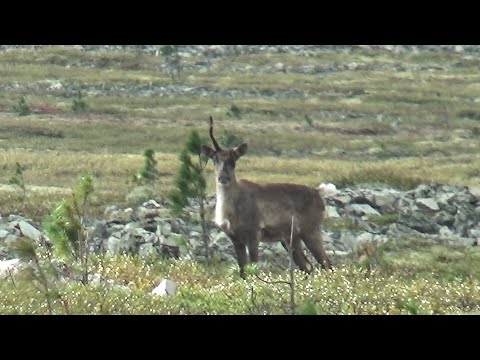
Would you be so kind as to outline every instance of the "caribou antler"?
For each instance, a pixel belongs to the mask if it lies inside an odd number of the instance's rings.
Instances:
[[[220,151],[221,149],[214,137],[213,134],[213,119],[211,115],[209,120],[210,126],[209,131],[210,137],[212,141],[216,151]]]

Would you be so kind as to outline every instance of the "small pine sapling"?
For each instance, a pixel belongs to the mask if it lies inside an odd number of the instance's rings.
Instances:
[[[201,153],[201,149],[202,141],[197,131],[193,130],[190,134],[184,148],[181,153],[179,158],[181,163],[179,171],[175,179],[175,185],[176,189],[169,195],[172,205],[173,212],[177,214],[181,213],[191,200],[195,201],[199,206],[200,217],[202,229],[202,237],[205,249],[207,260],[209,257],[209,250],[208,237],[205,216],[206,190],[206,180],[204,176],[204,170],[208,159],[205,159]]]

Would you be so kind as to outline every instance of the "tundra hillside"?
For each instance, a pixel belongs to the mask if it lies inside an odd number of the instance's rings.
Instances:
[[[0,45],[0,214],[3,218],[16,214],[41,222],[57,203],[70,194],[80,174],[91,173],[96,184],[88,214],[99,217],[109,205],[137,207],[142,200],[131,195],[136,185],[130,180],[144,164],[143,153],[146,148],[154,150],[158,173],[152,198],[161,203],[172,189],[179,166],[178,156],[190,131],[196,128],[204,137],[209,115],[216,120],[216,136],[221,146],[232,147],[248,141],[249,151],[240,161],[236,176],[258,182],[289,182],[317,187],[322,182],[333,182],[337,187],[381,185],[408,191],[423,183],[478,185],[480,181],[480,46],[181,46],[156,45],[136,46],[18,46]],[[88,307],[97,293],[88,287],[65,289],[65,298],[72,296],[72,313],[283,313],[273,301],[283,289],[255,282],[255,295],[239,281],[230,280],[228,270],[208,267],[187,261],[150,264],[139,258],[114,258],[105,264],[91,263],[135,290],[127,298],[105,291],[100,307]],[[300,284],[299,292],[305,301],[312,301],[318,313],[447,313],[479,310],[478,255],[451,258],[446,248],[443,256],[425,261],[425,273],[434,273],[439,261],[449,262],[457,277],[412,279],[411,272],[373,275],[359,267],[355,259],[329,278],[323,271]],[[30,306],[27,299],[41,297],[36,289],[27,287],[11,291],[12,283],[0,281],[4,306],[0,313],[46,313],[45,306]],[[187,287],[183,299],[160,300],[142,297],[157,281],[169,276]],[[406,239],[408,246],[397,246],[402,251],[422,252],[426,250],[412,239]],[[213,167],[207,166],[207,193],[215,194]],[[370,301],[379,285],[387,295],[374,306]],[[333,289],[344,286],[343,299],[336,298]],[[209,302],[208,292],[212,289],[223,289]],[[344,303],[357,304],[355,308],[342,307]],[[365,297],[360,301],[355,295],[364,293]],[[26,298],[16,305],[15,298]],[[445,287],[451,295],[445,298]]]

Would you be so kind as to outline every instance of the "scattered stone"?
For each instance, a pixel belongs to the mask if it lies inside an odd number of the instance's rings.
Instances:
[[[480,240],[480,205],[478,201],[479,191],[476,187],[465,187],[449,185],[424,185],[410,191],[404,192],[388,188],[351,188],[337,189],[324,197],[326,204],[326,217],[336,218],[335,226],[327,232],[323,231],[325,250],[352,252],[362,243],[387,241],[408,237],[418,237],[434,239],[443,239],[453,244],[477,245]],[[107,206],[102,219],[93,219],[88,223],[89,245],[93,252],[116,254],[128,253],[148,257],[184,258],[199,261],[206,259],[201,227],[197,218],[178,218],[172,216],[167,206],[154,200],[148,200],[136,208],[120,209],[115,206]],[[0,260],[11,260],[14,256],[10,249],[10,245],[23,235],[38,240],[47,239],[32,221],[13,214],[0,219]],[[208,228],[210,254],[217,260],[236,265],[236,256],[232,242],[225,233],[209,223]],[[260,260],[288,267],[288,256],[280,243],[260,243]],[[213,194],[207,198],[206,206],[207,212],[213,212],[216,201]],[[199,212],[192,203],[187,211],[195,215]],[[324,191],[330,184],[323,184]],[[390,218],[388,214],[399,214]],[[306,250],[307,257],[312,255]]]
[[[469,186],[468,189],[469,193],[477,200],[475,201],[480,201],[480,186]]]
[[[4,278],[17,273],[22,266],[20,259],[9,259],[11,260],[6,260],[0,261],[0,277]]]
[[[24,236],[36,241],[40,241],[42,236],[41,232],[35,228],[27,222],[23,220],[22,220],[18,223],[21,232]]]
[[[13,214],[11,214],[10,216],[9,214],[8,220],[9,222],[13,222],[17,221],[17,222],[22,220],[26,220],[21,216]]]
[[[332,206],[327,205],[326,208],[326,217],[329,218],[337,218],[341,216],[338,213],[336,208]]]
[[[356,216],[371,215],[380,215],[380,213],[369,205],[367,204],[351,204],[346,207],[346,210],[347,214],[356,215]]]
[[[144,208],[151,209],[157,209],[161,208],[161,205],[157,202],[154,200],[152,199],[142,204],[143,209]]]
[[[436,198],[438,205],[442,207],[446,207],[450,205],[450,202],[454,199],[455,195],[455,193],[453,192],[448,192],[440,194],[439,194]]]
[[[177,247],[178,245],[174,237],[167,237],[162,234],[160,226],[158,224],[156,234],[160,240],[160,243],[163,245],[171,246],[173,247]]]
[[[110,254],[115,255],[120,254],[120,250],[122,245],[122,241],[118,238],[114,236],[110,236],[107,241],[107,250]]]
[[[468,232],[469,237],[472,238],[480,239],[480,228],[475,228],[477,229],[469,229]]]
[[[364,233],[356,237],[355,242],[356,243],[355,246],[357,248],[360,246],[364,245],[364,244],[373,242],[374,238],[374,235],[370,233]]]
[[[154,289],[153,289],[151,293],[155,295],[164,296],[168,296],[175,295],[177,286],[176,282],[167,279],[163,279],[159,285]]]
[[[344,249],[348,251],[353,251],[356,247],[356,238],[352,233],[348,232],[343,232],[339,240],[340,243],[343,244],[343,248],[342,251]]]
[[[318,188],[319,192],[323,195],[321,196],[330,197],[331,197],[335,195],[337,193],[337,189],[335,185],[330,183],[326,184],[325,183],[321,183]]]
[[[399,197],[399,193],[397,192],[386,192],[382,191],[373,195],[373,202],[376,208],[377,208],[383,211],[381,212],[389,213],[393,212],[397,209],[395,205]]]
[[[445,211],[441,211],[435,215],[434,219],[437,224],[448,227],[452,227],[454,223],[455,219],[454,217]]]
[[[433,234],[438,234],[439,226],[435,221],[431,221],[432,217],[426,214],[419,212],[409,212],[406,214],[402,214],[400,217],[400,224],[405,225],[411,229],[415,230],[420,233]]]
[[[155,258],[158,257],[159,254],[157,248],[151,243],[148,243],[140,245],[139,250],[139,255],[143,257],[151,258]]]
[[[107,216],[107,222],[111,222],[116,223],[125,224],[129,222],[133,221],[132,215],[133,213],[133,209],[129,208],[121,210],[110,209]]]
[[[172,232],[172,228],[170,224],[168,223],[164,223],[161,228],[161,231],[162,235],[167,236],[169,236]]]
[[[349,252],[337,250],[326,250],[327,255],[330,256],[346,257],[347,256],[351,253]]]
[[[440,209],[436,201],[430,198],[418,198],[420,199],[416,199],[416,204],[420,207],[424,209],[433,211],[437,211]]]
[[[453,231],[449,229],[450,228],[446,226],[442,226],[439,230],[439,237],[442,239],[448,239],[453,237],[454,235]]]
[[[333,197],[333,199],[334,203],[339,204],[337,205],[343,206],[347,205],[351,200],[351,197],[348,195],[341,195]]]

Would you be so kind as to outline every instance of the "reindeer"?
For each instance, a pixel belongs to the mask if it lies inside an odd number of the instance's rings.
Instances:
[[[289,251],[291,237],[292,256],[295,263],[300,269],[307,273],[311,273],[313,267],[303,251],[302,240],[318,262],[324,268],[331,268],[331,264],[325,252],[321,232],[321,226],[323,222],[325,210],[325,204],[319,190],[303,185],[283,183],[259,184],[246,180],[236,180],[235,171],[236,161],[247,152],[248,144],[244,143],[232,149],[222,150],[213,136],[213,118],[210,117],[209,134],[215,149],[202,145],[201,150],[203,155],[211,159],[215,167],[216,185],[216,195],[215,224],[226,233],[233,243],[240,271],[240,277],[245,278],[244,268],[247,263],[246,247],[251,262],[257,262],[259,257],[258,247],[260,241],[270,242],[280,241],[285,249]]]

